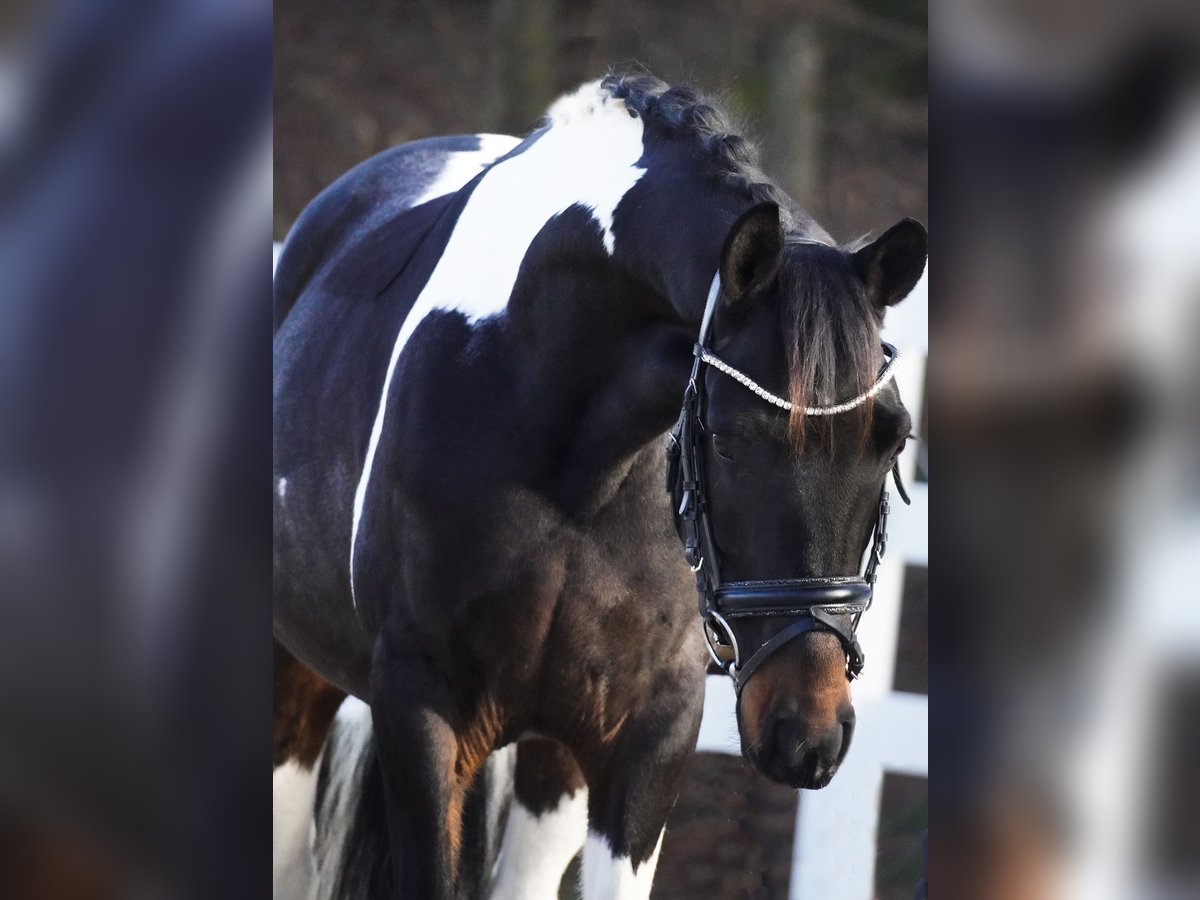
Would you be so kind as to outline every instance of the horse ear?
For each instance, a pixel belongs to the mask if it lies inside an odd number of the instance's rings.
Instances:
[[[783,242],[778,204],[768,200],[751,208],[741,215],[730,229],[723,248],[720,267],[721,281],[729,304],[736,304],[756,289],[769,282],[779,267]]]
[[[867,289],[872,305],[880,312],[904,299],[918,282],[925,268],[927,257],[927,234],[923,225],[914,219],[907,217],[890,228],[876,240],[852,254],[854,264]]]

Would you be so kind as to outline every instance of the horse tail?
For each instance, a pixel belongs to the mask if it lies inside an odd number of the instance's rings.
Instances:
[[[383,779],[368,706],[352,696],[344,701],[335,719],[322,754],[313,808],[312,849],[316,875],[314,900],[371,900],[395,897],[398,880],[389,852]],[[492,754],[469,788],[463,812],[459,896],[485,898],[497,857],[507,808],[512,795],[515,754],[510,747]]]
[[[315,900],[339,900],[395,897],[396,883],[389,854],[383,780],[374,740],[369,707],[357,698],[350,697],[345,700],[338,712],[323,750],[313,808],[312,849],[316,872]]]

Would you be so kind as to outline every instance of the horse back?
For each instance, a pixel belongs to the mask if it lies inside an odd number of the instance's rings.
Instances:
[[[371,642],[357,616],[350,591],[348,571],[354,494],[394,341],[462,206],[459,190],[518,140],[496,136],[462,136],[419,141],[390,150],[357,166],[323,192],[299,217],[283,248],[275,275],[274,398],[274,616],[276,637],[303,662],[343,690],[362,694]]]

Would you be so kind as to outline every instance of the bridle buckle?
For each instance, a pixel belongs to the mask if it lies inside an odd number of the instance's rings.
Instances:
[[[740,653],[736,637],[730,625],[720,613],[710,608],[701,623],[706,646],[714,663],[723,671],[733,674],[740,659]]]

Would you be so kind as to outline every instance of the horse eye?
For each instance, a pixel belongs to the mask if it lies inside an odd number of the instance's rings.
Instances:
[[[897,461],[906,448],[909,440],[917,440],[917,435],[910,433],[904,436],[899,442],[893,451],[891,458],[892,463]]]
[[[735,459],[722,449],[722,437],[714,432],[711,436],[713,448],[717,455],[726,461],[733,462]],[[729,448],[725,446],[725,451]]]

